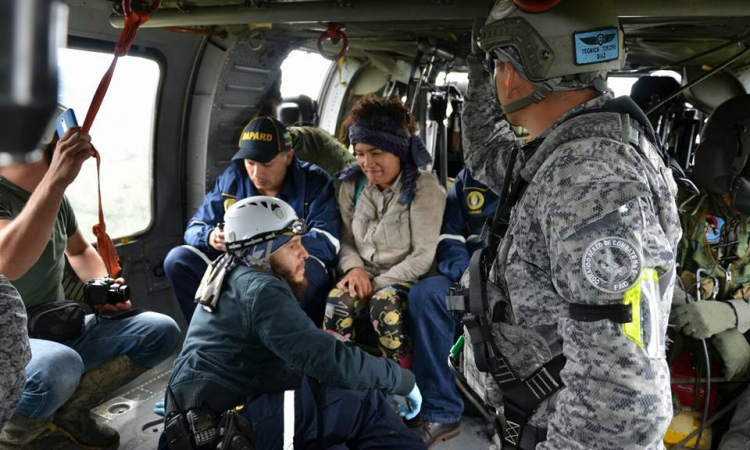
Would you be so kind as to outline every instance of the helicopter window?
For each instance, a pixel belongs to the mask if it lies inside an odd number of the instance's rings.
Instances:
[[[319,94],[332,63],[317,53],[308,52],[303,50],[293,50],[287,57],[281,65],[282,75],[282,80],[280,88],[282,97],[293,97],[301,95],[305,95],[309,97],[313,100],[318,100]]]
[[[137,55],[120,58],[108,92],[91,130],[92,142],[101,155],[101,189],[108,234],[113,238],[129,236],[145,231],[151,225],[153,205],[152,173],[155,111],[161,72],[158,62]],[[67,107],[74,109],[79,124],[83,124],[90,102],[102,76],[112,61],[112,54],[79,49],[64,48],[59,50],[59,84],[58,101]],[[76,213],[79,227],[90,242],[96,241],[91,227],[98,222],[96,162],[90,158],[83,166],[78,177],[68,188],[66,193]]]
[[[631,92],[632,87],[637,81],[639,77],[635,76],[610,76],[607,81],[609,86],[614,92],[615,97],[624,96],[629,96]]]

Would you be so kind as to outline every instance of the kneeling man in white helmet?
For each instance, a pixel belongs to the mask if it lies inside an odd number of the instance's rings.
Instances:
[[[243,416],[255,425],[252,439],[257,450],[281,449],[283,441],[283,391],[296,389],[295,449],[354,448],[425,449],[421,440],[404,426],[402,421],[393,411],[382,393],[406,396],[406,405],[399,405],[401,415],[408,419],[415,417],[421,406],[421,397],[412,373],[385,359],[375,357],[342,342],[314,325],[300,308],[297,300],[306,290],[305,261],[308,256],[300,237],[305,231],[305,224],[287,203],[274,197],[254,196],[237,202],[226,214],[224,230],[228,252],[209,266],[195,298],[203,307],[196,309],[181,353],[175,362],[167,394],[166,421],[169,434],[162,437],[160,449],[177,448],[187,442],[193,449],[213,448],[208,438],[224,412],[244,404]],[[185,418],[187,440],[183,440],[168,427],[181,415]]]

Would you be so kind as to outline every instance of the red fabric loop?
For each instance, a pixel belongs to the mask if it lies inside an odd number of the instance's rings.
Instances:
[[[562,0],[514,0],[514,3],[523,11],[527,13],[541,13],[546,11],[552,8]]]
[[[326,30],[318,37],[317,45],[319,52],[324,58],[335,61],[343,57],[348,49],[348,37],[342,30],[346,28],[344,24],[336,23],[329,23]],[[335,43],[340,40],[343,41],[341,50],[335,54],[326,53],[323,49],[322,44],[327,39],[332,41]]]
[[[82,131],[89,132],[97,115],[106,94],[114,73],[118,58],[127,55],[140,26],[149,20],[151,15],[157,10],[160,4],[160,0],[153,0],[148,11],[138,12],[132,9],[131,0],[123,0],[123,10],[125,14],[125,24],[114,50],[114,55],[111,65],[102,78],[92,100],[82,127]],[[101,161],[100,152],[96,151],[99,224],[93,226],[93,232],[97,239],[97,249],[105,264],[110,275],[116,277],[120,272],[119,258],[111,238],[107,235],[101,198],[100,167]]]

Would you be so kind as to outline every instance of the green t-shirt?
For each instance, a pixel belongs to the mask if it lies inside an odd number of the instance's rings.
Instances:
[[[77,229],[77,223],[71,206],[67,198],[64,197],[54,225],[50,241],[37,261],[24,276],[12,282],[20,294],[23,301],[27,308],[53,301],[64,300],[64,294],[62,283],[65,261],[64,253],[68,239]],[[19,215],[27,203],[31,194],[4,178],[0,176],[0,220],[13,220]]]
[[[327,172],[332,177],[346,167],[356,162],[356,158],[345,146],[324,130],[316,127],[306,126],[300,127],[289,127],[288,129],[293,141],[293,149],[297,157],[304,161],[317,165]]]

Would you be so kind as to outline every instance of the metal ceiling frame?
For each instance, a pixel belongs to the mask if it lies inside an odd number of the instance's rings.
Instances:
[[[340,1],[323,1],[272,3],[259,8],[232,5],[194,8],[188,12],[171,9],[162,10],[143,26],[148,27],[220,25],[259,23],[295,23],[340,22],[350,23],[361,22],[389,22],[467,20],[486,16],[493,0],[457,0],[453,1],[419,0],[357,0],[344,3]],[[742,16],[741,11],[746,11],[750,17],[750,2],[746,0],[616,0],[618,14],[623,20],[642,17],[697,18],[725,18]],[[121,15],[113,14],[109,19],[113,27],[122,28],[124,19]]]

